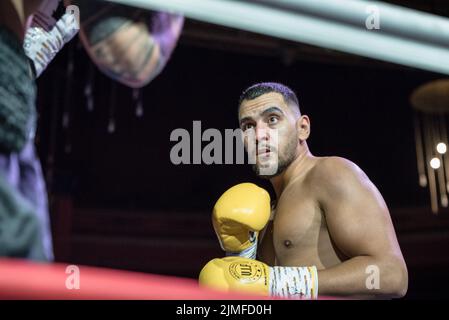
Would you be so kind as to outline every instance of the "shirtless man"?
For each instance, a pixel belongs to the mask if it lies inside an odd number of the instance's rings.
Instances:
[[[229,189],[217,202],[214,208],[213,223],[222,247],[230,257],[210,261],[200,273],[200,284],[218,289],[237,290],[274,296],[293,298],[317,298],[318,294],[329,296],[347,296],[355,298],[388,298],[403,297],[407,291],[408,281],[407,269],[397,240],[388,209],[379,191],[360,168],[348,160],[337,157],[314,157],[306,144],[310,133],[310,119],[301,113],[296,95],[286,86],[275,83],[259,83],[245,90],[239,102],[239,121],[245,137],[250,131],[254,134],[257,148],[257,160],[254,166],[256,173],[263,178],[269,179],[273,186],[277,197],[277,206],[270,215],[270,199],[266,191],[252,184],[242,184]],[[277,169],[269,175],[262,175],[268,166]]]

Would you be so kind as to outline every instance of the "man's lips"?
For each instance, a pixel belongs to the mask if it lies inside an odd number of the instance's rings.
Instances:
[[[275,151],[271,148],[269,147],[265,147],[263,148],[259,148],[257,151],[257,156],[268,156]]]

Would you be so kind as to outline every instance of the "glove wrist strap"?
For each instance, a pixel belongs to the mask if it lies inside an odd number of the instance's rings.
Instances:
[[[256,259],[257,253],[257,240],[251,244],[251,246],[244,250],[240,252],[226,252],[226,256],[237,256],[245,258],[254,259]]]
[[[270,267],[270,278],[269,290],[270,296],[294,299],[317,299],[318,295],[318,274],[317,269],[314,265],[310,267]]]

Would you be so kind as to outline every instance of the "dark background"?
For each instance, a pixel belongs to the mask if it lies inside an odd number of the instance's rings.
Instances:
[[[47,178],[52,208],[52,219],[56,260],[156,273],[196,277],[202,265],[213,257],[222,255],[210,223],[211,208],[222,192],[232,185],[245,181],[251,181],[272,190],[267,182],[255,178],[249,165],[172,165],[169,152],[176,142],[170,142],[170,132],[179,127],[192,132],[192,121],[201,120],[203,130],[217,127],[223,134],[225,128],[237,128],[237,100],[242,90],[255,82],[274,81],[286,84],[297,92],[302,111],[311,117],[312,131],[308,144],[315,156],[337,155],[352,160],[363,169],[379,189],[389,206],[401,246],[409,268],[410,278],[409,298],[440,298],[446,295],[449,235],[449,210],[443,209],[437,217],[430,212],[429,191],[418,186],[413,123],[414,113],[408,100],[414,89],[427,82],[445,76],[295,43],[187,20],[180,42],[164,72],[142,90],[144,113],[142,117],[136,117],[132,90],[114,82],[100,73],[93,65],[77,39],[67,46],[39,81],[39,113],[38,148]],[[439,1],[427,2],[395,1],[409,6],[443,15],[447,14],[447,7]],[[92,70],[94,110],[88,111],[84,91]],[[108,123],[111,118],[115,121],[116,132],[108,133]],[[67,77],[68,62],[73,61],[73,77]]]

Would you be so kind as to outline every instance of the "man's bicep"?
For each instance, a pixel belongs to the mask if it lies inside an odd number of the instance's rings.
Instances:
[[[342,252],[350,257],[365,255],[376,256],[388,254],[394,252],[397,248],[397,243],[396,238],[387,207],[382,197],[377,189],[372,183],[364,174],[349,172],[348,176],[340,182],[338,186],[334,186],[334,190],[323,199],[323,206],[330,235],[335,243]]]

